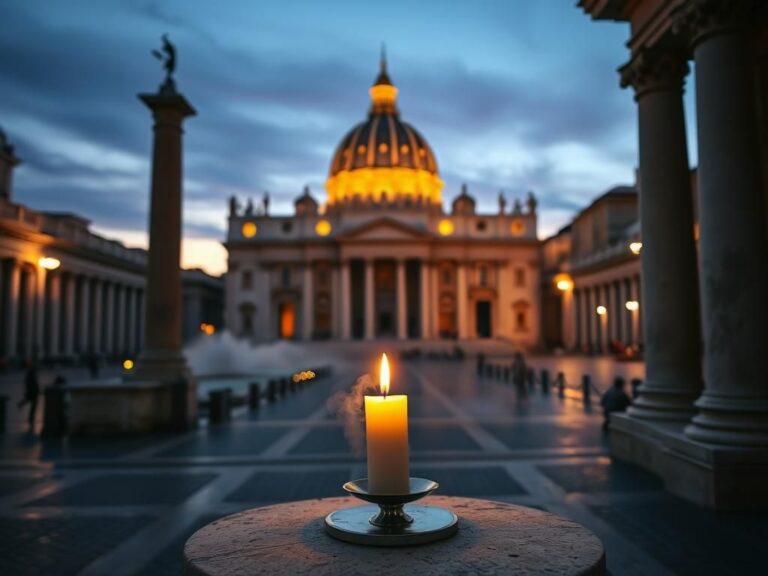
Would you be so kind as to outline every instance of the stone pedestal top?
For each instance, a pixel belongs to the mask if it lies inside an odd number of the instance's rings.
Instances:
[[[459,516],[459,532],[448,540],[420,546],[396,548],[371,547],[345,543],[334,539],[326,533],[323,521],[325,516],[336,509],[360,505],[359,501],[349,498],[333,498],[289,503],[252,509],[220,519],[202,528],[187,541],[184,549],[185,573],[193,575],[247,575],[302,574],[343,576],[360,574],[383,575],[418,574],[422,576],[463,574],[568,575],[606,575],[604,550],[600,540],[591,532],[577,523],[539,510],[494,501],[449,497],[431,497],[419,502],[449,508]]]

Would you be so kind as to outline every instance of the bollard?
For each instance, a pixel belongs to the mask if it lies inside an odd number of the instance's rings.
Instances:
[[[542,392],[547,393],[549,392],[549,385],[550,375],[548,369],[542,369],[540,375]]]
[[[279,394],[282,398],[286,395],[288,386],[288,379],[286,378],[281,378],[279,382]]]
[[[638,389],[642,383],[641,379],[636,378],[631,380],[632,396],[633,399],[637,398],[639,394],[639,390]]]
[[[297,381],[292,377],[291,377],[288,382],[288,391],[292,393],[296,392],[297,388]]]
[[[494,368],[493,365],[489,364],[485,366],[485,375],[488,377],[492,377]]]
[[[591,401],[591,377],[586,374],[582,376],[582,388],[583,400],[584,404],[589,404]]]
[[[7,404],[9,397],[5,395],[0,395],[0,433],[4,432],[6,427],[6,414]]]
[[[42,437],[60,437],[65,435],[67,430],[66,413],[66,391],[61,387],[53,387],[49,386],[44,389],[43,426],[41,433]]]
[[[565,380],[563,372],[558,372],[556,378],[556,383],[558,390],[558,394],[560,398],[564,397]]]
[[[476,365],[477,373],[480,377],[483,373],[483,372],[485,364],[485,356],[483,353],[479,353],[477,357],[477,363]]]
[[[268,382],[267,393],[267,402],[272,403],[276,401],[277,391],[277,381],[271,378]]]
[[[535,372],[533,368],[529,368],[527,372],[527,376],[528,384],[530,390],[533,390],[535,386]]]
[[[511,371],[509,366],[505,366],[503,369],[503,379],[505,383],[509,383],[510,379],[510,375]]]
[[[252,382],[249,386],[249,408],[251,411],[255,411],[259,410],[261,401],[261,392],[259,384],[256,382]]]
[[[222,389],[218,390],[213,390],[209,392],[209,424],[219,424],[229,420],[229,395],[231,394],[231,390],[227,389]]]

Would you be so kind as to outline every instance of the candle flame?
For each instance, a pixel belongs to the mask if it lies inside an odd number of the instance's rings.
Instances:
[[[390,368],[388,358],[385,352],[382,356],[380,367],[380,389],[382,394],[386,397],[389,392],[390,384]]]

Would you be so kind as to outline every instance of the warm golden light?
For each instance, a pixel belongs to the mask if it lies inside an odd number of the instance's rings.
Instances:
[[[574,284],[570,276],[566,274],[558,274],[555,278],[555,285],[557,289],[564,292],[572,289]]]
[[[382,395],[386,397],[389,392],[390,386],[390,368],[388,358],[385,352],[382,356],[380,367],[380,388]]]
[[[204,334],[209,335],[209,336],[214,334],[215,332],[215,327],[213,324],[205,323],[201,323],[200,325],[200,329]]]
[[[443,236],[448,236],[453,234],[454,230],[454,225],[452,221],[448,219],[444,219],[439,222],[438,227],[438,232]]]
[[[524,234],[526,227],[523,221],[519,219],[516,219],[511,222],[510,229],[512,235],[516,236],[520,236]]]
[[[126,370],[132,370],[134,366],[134,362],[130,359],[125,359],[123,363],[123,368]]]
[[[438,205],[442,202],[441,192],[444,184],[438,175],[422,168],[384,167],[368,167],[349,170],[342,170],[330,177],[326,182],[328,205],[354,200],[381,202],[385,194],[388,201],[396,201],[402,198],[421,199],[425,202]]]
[[[629,248],[632,253],[636,255],[640,254],[644,243],[637,241],[629,243]]]
[[[247,238],[253,238],[257,233],[257,225],[253,222],[245,222],[242,227],[242,235]]]
[[[331,233],[332,229],[332,225],[328,220],[322,219],[317,222],[315,226],[315,231],[318,235],[323,237],[327,236]]]
[[[38,262],[41,267],[47,270],[54,270],[60,267],[61,262],[57,258],[49,257],[41,257]]]
[[[637,301],[631,300],[633,301],[627,301],[625,304],[625,308],[630,311],[635,311],[639,309],[639,302]]]
[[[603,316],[607,315],[607,309],[604,305],[600,305],[596,307],[596,313],[601,316]]]

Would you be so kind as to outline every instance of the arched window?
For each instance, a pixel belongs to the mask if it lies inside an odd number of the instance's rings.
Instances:
[[[254,319],[256,312],[256,307],[250,303],[244,303],[239,306],[240,314],[240,335],[244,337],[252,336],[254,332]]]
[[[525,269],[521,267],[517,267],[514,271],[514,283],[516,287],[524,287],[526,283],[526,274]]]
[[[524,300],[519,300],[512,304],[514,320],[514,328],[515,332],[524,332],[529,330],[529,316],[530,304]]]

